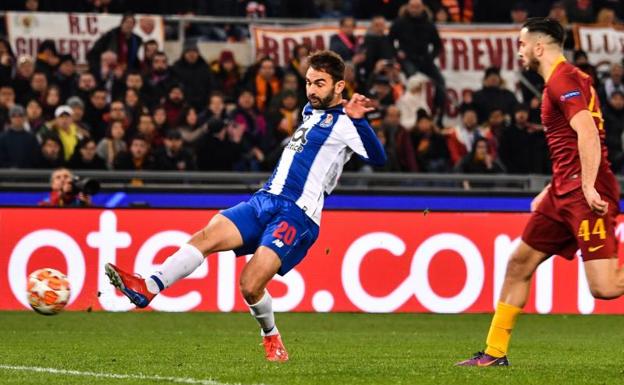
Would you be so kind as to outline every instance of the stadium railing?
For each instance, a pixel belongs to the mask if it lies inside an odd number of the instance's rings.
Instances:
[[[341,193],[385,194],[451,193],[524,194],[538,193],[548,182],[550,177],[546,175],[516,175],[440,174],[353,172],[344,172],[335,191]],[[257,190],[269,177],[270,173],[240,172],[186,172],[182,173],[174,171],[90,171],[83,170],[74,172],[79,176],[99,180],[104,190],[113,191],[216,191],[249,192]],[[49,188],[50,170],[0,169],[0,189],[5,191],[44,190]]]

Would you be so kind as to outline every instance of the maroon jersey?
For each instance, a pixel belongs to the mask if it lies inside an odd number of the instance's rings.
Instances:
[[[605,142],[605,132],[598,98],[592,84],[591,77],[567,62],[562,58],[555,65],[550,77],[546,83],[543,92],[541,117],[545,132],[552,162],[552,169],[553,173],[552,186],[556,195],[560,196],[581,187],[581,164],[579,155],[577,134],[570,125],[570,121],[578,111],[588,110],[593,117],[599,132],[601,147],[601,162],[598,173],[595,186],[599,193],[612,193],[616,180],[609,167]]]

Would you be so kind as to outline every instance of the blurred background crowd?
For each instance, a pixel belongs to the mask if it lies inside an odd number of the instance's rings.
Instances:
[[[170,57],[152,40],[144,41],[133,32],[136,21],[132,13],[231,16],[253,18],[334,18],[339,31],[331,38],[329,48],[340,54],[347,63],[345,99],[356,92],[370,96],[376,108],[368,117],[386,149],[389,162],[376,170],[354,158],[347,166],[347,171],[434,172],[549,174],[550,168],[545,137],[540,121],[539,92],[544,85],[537,74],[525,73],[528,85],[505,85],[499,67],[486,68],[475,92],[464,94],[458,104],[459,118],[452,121],[445,119],[449,101],[446,95],[446,82],[436,62],[443,46],[436,26],[446,23],[493,23],[522,24],[529,16],[551,16],[566,26],[574,22],[615,26],[624,18],[624,5],[621,1],[599,0],[532,1],[456,0],[407,1],[343,0],[254,1],[164,0],[3,0],[3,10],[125,13],[119,26],[103,34],[87,54],[88,66],[77,65],[74,57],[60,53],[53,40],[40,43],[36,56],[16,55],[6,38],[0,39],[0,168],[55,168],[66,166],[73,169],[148,170],[266,171],[273,169],[287,142],[300,123],[302,109],[305,104],[305,75],[310,47],[297,44],[288,63],[281,66],[269,57],[258,57],[253,66],[240,66],[231,50],[221,50],[216,60],[205,60],[196,43],[202,40],[245,40],[250,34],[240,25],[185,26],[185,43],[179,57]],[[597,70],[583,51],[573,51],[570,60],[593,77],[602,109],[612,169],[621,174],[624,161],[624,89],[621,53],[602,71]],[[358,23],[368,22],[364,39],[357,39],[353,33]],[[433,93],[425,92],[429,82]]]

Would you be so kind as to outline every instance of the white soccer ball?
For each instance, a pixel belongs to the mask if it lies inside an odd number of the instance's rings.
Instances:
[[[70,296],[70,286],[67,277],[62,273],[57,270],[49,268],[43,268],[30,273],[27,285],[27,291],[28,301],[31,307],[37,312],[44,315],[53,315],[58,313],[65,307],[69,300]]]

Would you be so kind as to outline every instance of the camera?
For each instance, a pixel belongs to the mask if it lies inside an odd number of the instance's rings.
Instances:
[[[97,194],[100,190],[100,185],[99,181],[93,179],[87,178],[81,178],[78,176],[74,176],[71,182],[72,189],[71,193],[75,195],[81,193],[88,195],[93,195]]]

